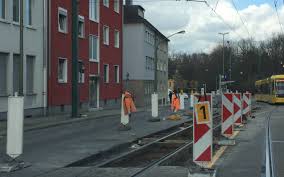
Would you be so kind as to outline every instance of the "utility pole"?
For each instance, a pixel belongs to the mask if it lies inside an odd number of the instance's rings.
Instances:
[[[225,35],[229,34],[229,32],[225,32],[227,33],[218,33],[223,36],[223,72],[222,70],[223,74],[222,72],[223,78],[225,74],[225,66],[224,62],[225,58],[225,53],[224,46],[225,44],[224,43],[225,39],[224,41]]]
[[[227,41],[229,49],[229,61],[230,65],[229,76],[230,82],[232,79],[232,54],[231,50],[230,41]]]
[[[78,89],[78,0],[72,0],[72,116],[73,118],[78,117],[79,98]]]
[[[154,76],[154,93],[157,94],[158,90],[158,85],[157,87],[158,83],[158,77],[157,79],[158,75],[157,77],[158,70],[157,72],[158,66],[158,50],[159,44],[162,42],[158,41],[158,37],[155,37],[155,42],[154,46],[155,46],[154,50],[155,64],[154,69],[155,67]]]
[[[23,96],[24,95],[23,92],[23,68],[24,54],[24,50],[23,46],[24,40],[23,42],[23,37],[24,15],[23,10],[24,10],[23,6],[24,8],[23,2],[25,0],[20,0],[20,57],[19,66],[20,64],[19,69],[19,78],[18,85],[19,83],[19,88],[18,92],[19,96]]]

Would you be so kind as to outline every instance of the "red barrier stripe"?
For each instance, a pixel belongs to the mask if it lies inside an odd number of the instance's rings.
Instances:
[[[211,146],[210,146],[195,160],[198,161],[208,161],[208,159],[211,159]]]
[[[234,104],[234,113],[237,113],[240,109],[240,108],[235,102]]]
[[[233,127],[231,125],[229,128],[225,130],[224,134],[227,135],[232,135],[233,133]]]
[[[223,122],[225,122],[232,114],[223,104]]]

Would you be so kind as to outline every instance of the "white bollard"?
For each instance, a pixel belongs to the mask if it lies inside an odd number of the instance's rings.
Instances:
[[[185,108],[184,98],[184,94],[180,94],[180,110],[184,110]]]
[[[155,93],[151,95],[151,100],[152,112],[152,116],[153,118],[157,118],[158,116],[158,94]]]
[[[20,97],[16,96],[14,97],[10,97],[8,98],[8,102],[7,131],[7,147],[6,152],[10,157],[14,159],[21,155],[23,151],[23,131],[24,111],[24,97]]]
[[[203,88],[202,87],[200,93],[201,91],[201,95],[204,95],[205,93],[205,89]]]
[[[194,95],[192,93],[190,96],[190,107],[193,108],[194,104]]]
[[[124,96],[125,98],[124,94],[122,94],[121,107],[121,124],[126,125],[130,124],[129,123],[129,115],[127,115],[129,114],[125,115],[124,108]]]

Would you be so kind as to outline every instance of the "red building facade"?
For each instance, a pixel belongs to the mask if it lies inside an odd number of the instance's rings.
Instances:
[[[122,8],[122,0],[79,0],[79,29],[78,44],[79,84],[79,89],[80,105],[82,109],[105,107],[113,107],[119,105],[120,94],[122,87]],[[49,14],[49,55],[48,92],[48,104],[50,112],[64,112],[70,110],[71,100],[72,60],[72,44],[71,39],[72,33],[71,29],[72,25],[72,4],[70,0],[51,0]]]

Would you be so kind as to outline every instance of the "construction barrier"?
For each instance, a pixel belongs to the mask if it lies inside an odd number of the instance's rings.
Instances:
[[[242,123],[242,104],[241,93],[235,93],[233,97],[234,103],[234,119],[235,125],[241,125]]]
[[[221,109],[222,115],[222,135],[226,137],[233,135],[234,116],[234,111],[233,98],[233,94],[231,93],[225,93],[223,94],[222,95],[222,111]]]
[[[197,164],[203,167],[206,163],[211,162],[212,158],[213,146],[213,123],[212,119],[213,115],[211,110],[213,110],[212,97],[211,95],[206,95],[206,97],[204,96],[196,95],[192,98],[194,98],[193,115],[193,126],[194,124],[193,131],[193,161]]]
[[[251,93],[246,92],[246,93],[243,94],[243,115],[246,116],[250,116],[251,114]]]

